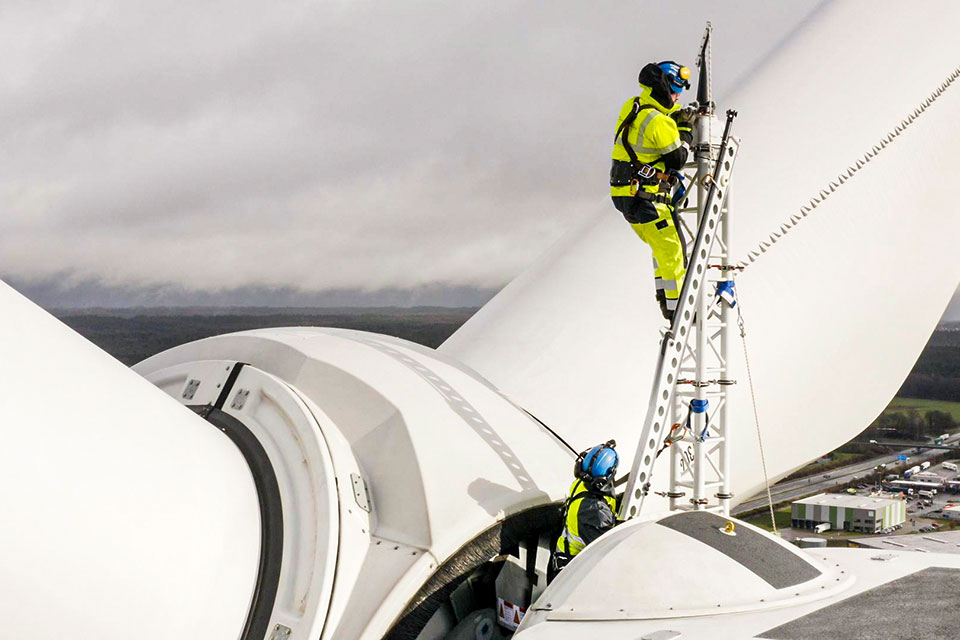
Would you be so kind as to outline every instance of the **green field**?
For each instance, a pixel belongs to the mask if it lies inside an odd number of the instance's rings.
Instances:
[[[926,411],[935,410],[949,413],[955,421],[960,422],[960,402],[953,402],[934,400],[907,398],[898,397],[893,399],[885,411],[907,411],[911,409],[916,409],[922,413]]]
[[[791,517],[791,507],[788,503],[788,505],[775,509],[774,513],[775,517],[776,525],[778,529],[786,529],[791,527],[792,518]],[[772,531],[769,509],[763,511],[745,518],[744,521],[768,531]]]
[[[847,464],[855,462],[860,460],[863,456],[859,454],[848,453],[837,451],[832,454],[831,461],[835,461],[843,464]]]

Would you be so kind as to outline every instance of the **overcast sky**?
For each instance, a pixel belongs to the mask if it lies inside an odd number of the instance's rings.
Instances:
[[[57,0],[4,0],[0,13],[0,274],[34,292],[73,288],[75,298],[109,298],[110,290],[194,293],[224,298],[251,291],[250,305],[272,300],[269,291],[295,292],[442,290],[492,292],[510,280],[580,218],[605,206],[612,127],[621,102],[635,93],[636,73],[645,61],[672,58],[691,65],[707,19],[715,24],[714,85],[721,98],[818,6],[819,2],[572,2],[418,2],[195,0],[191,3]]]

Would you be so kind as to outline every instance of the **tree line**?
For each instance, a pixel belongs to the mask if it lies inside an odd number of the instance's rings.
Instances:
[[[910,409],[905,411],[885,411],[871,424],[861,437],[877,440],[881,440],[893,438],[917,441],[921,441],[939,436],[950,431],[957,425],[950,413],[937,410],[929,410],[922,413],[916,409]]]

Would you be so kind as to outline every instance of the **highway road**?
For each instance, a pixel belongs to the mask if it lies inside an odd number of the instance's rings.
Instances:
[[[834,469],[824,473],[779,483],[770,488],[774,505],[824,492],[840,485],[854,484],[865,479],[878,464],[887,464],[887,473],[902,473],[903,470],[920,463],[939,454],[939,450],[926,450],[917,455],[915,446],[861,462]],[[764,491],[733,508],[732,515],[739,515],[766,506],[768,497]],[[896,461],[898,455],[906,455],[910,459],[905,463]],[[947,440],[955,441],[960,437],[960,433]]]

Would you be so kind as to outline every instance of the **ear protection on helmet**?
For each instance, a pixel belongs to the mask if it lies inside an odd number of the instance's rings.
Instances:
[[[656,64],[661,69],[669,85],[669,88],[672,93],[679,93],[686,89],[690,89],[689,79],[691,75],[690,69],[672,60],[668,60]]]

